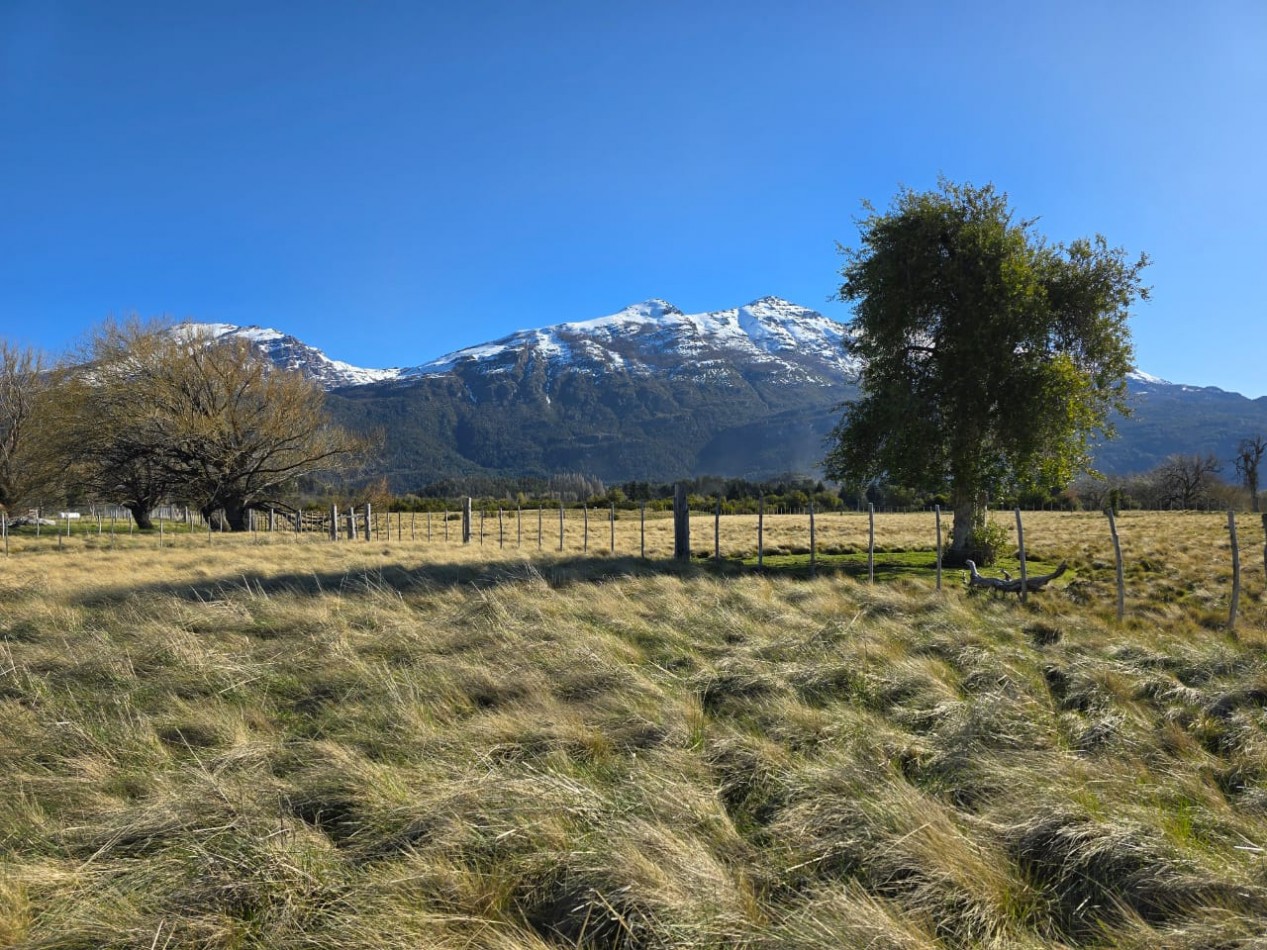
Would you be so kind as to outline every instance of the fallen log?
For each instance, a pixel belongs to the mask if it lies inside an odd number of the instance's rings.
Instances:
[[[966,560],[965,564],[970,571],[967,583],[969,588],[993,590],[1006,593],[1020,593],[1023,582],[1019,579],[986,577],[980,574],[973,560]],[[1067,563],[1062,562],[1054,572],[1044,575],[1027,577],[1024,588],[1027,592],[1040,590],[1051,581],[1063,575],[1068,569]]]

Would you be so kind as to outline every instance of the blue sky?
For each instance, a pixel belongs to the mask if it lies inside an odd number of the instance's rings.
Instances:
[[[1152,256],[1153,302],[1139,306],[1133,324],[1139,368],[1173,380],[1267,395],[1267,307],[1267,2],[1082,2],[596,2],[589,0],[430,2],[141,2],[137,0],[0,0],[0,336],[61,351],[106,316],[132,313],[275,326],[360,366],[411,364],[526,327],[605,314],[654,295],[690,311],[727,308],[773,293],[844,319],[848,308],[828,300],[838,284],[836,243],[853,244],[861,199],[885,206],[899,185],[932,188],[938,177],[996,185],[1054,241],[1102,232],[1114,244]]]

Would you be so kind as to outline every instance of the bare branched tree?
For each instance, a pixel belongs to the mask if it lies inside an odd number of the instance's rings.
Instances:
[[[1211,491],[1219,481],[1216,474],[1222,469],[1214,454],[1198,455],[1171,455],[1155,472],[1162,507],[1173,509],[1191,509],[1198,508],[1207,501]]]
[[[1259,466],[1267,452],[1267,440],[1261,434],[1241,440],[1238,446],[1234,462],[1235,469],[1249,494],[1251,502],[1251,510],[1256,513],[1260,511],[1259,494]]]
[[[162,366],[178,358],[170,326],[160,322],[144,323],[135,319],[120,323],[110,320],[94,331],[80,356],[82,366],[65,381],[59,402],[61,422],[56,431],[60,451],[75,472],[75,480],[93,497],[126,507],[142,530],[152,527],[151,511],[162,501],[172,499],[182,486],[164,461],[164,437],[153,402],[155,378],[163,376]]]
[[[0,506],[10,511],[17,505],[34,500],[37,494],[52,493],[55,469],[43,437],[47,428],[48,398],[54,384],[49,368],[39,352],[0,340]]]
[[[91,342],[92,361],[76,382],[74,438],[89,484],[102,495],[126,505],[142,518],[162,498],[179,498],[195,505],[206,515],[221,509],[231,530],[246,528],[248,510],[280,504],[284,492],[297,479],[317,471],[339,471],[365,448],[364,441],[331,424],[323,410],[324,392],[297,372],[276,368],[245,339],[216,340],[185,328],[132,322],[106,325]]]

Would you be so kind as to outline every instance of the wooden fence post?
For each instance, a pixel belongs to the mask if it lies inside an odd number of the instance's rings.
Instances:
[[[714,529],[714,559],[719,564],[721,563],[720,540],[721,495],[718,495],[715,508]]]
[[[442,512],[443,516],[444,538],[445,542],[449,542],[449,520],[447,516],[447,507]]]
[[[1265,540],[1263,552],[1264,560],[1264,570],[1267,575],[1267,512],[1262,515],[1262,521],[1264,532],[1264,538]]]
[[[501,506],[499,505],[497,510],[498,514],[499,547],[499,549],[504,549],[504,532],[503,511]]]
[[[688,498],[684,483],[679,483],[675,486],[674,503],[674,558],[680,561],[689,561],[690,557],[689,517]]]
[[[763,544],[764,522],[764,495],[760,494],[758,502],[758,546],[757,563],[759,568],[763,567],[763,561],[764,553]]]
[[[1228,526],[1230,537],[1233,570],[1232,583],[1232,594],[1228,625],[1229,630],[1234,629],[1238,610],[1241,584],[1239,551],[1234,510],[1228,509]]]
[[[330,540],[337,542],[338,538],[338,522],[339,514],[337,504],[332,503],[329,510],[329,530]],[[209,529],[210,532],[210,521],[208,521]]]
[[[564,547],[564,509],[560,493],[559,508],[559,551],[563,553]]]
[[[371,534],[372,530],[374,538],[378,536],[377,525],[371,503],[367,501],[365,505],[365,541],[368,542],[372,540]]]
[[[1117,620],[1120,624],[1124,619],[1124,569],[1119,536],[1116,526],[1115,515],[1111,503],[1106,511],[1109,522],[1111,537],[1115,555],[1117,596],[1116,607]]]
[[[610,511],[610,554],[614,556],[615,550],[615,531],[616,509],[615,502],[611,502]]]
[[[936,588],[939,592],[942,588],[942,570],[943,564],[942,541],[941,518],[941,509],[939,504],[934,506],[935,512],[936,536]]]
[[[643,499],[640,503],[640,557],[645,560],[646,556],[645,547],[645,521],[646,503]],[[1267,518],[1264,523],[1267,524]],[[1264,551],[1267,552],[1267,546]]]
[[[1020,599],[1023,604],[1027,601],[1027,565],[1021,509],[1017,506],[1015,510],[1015,516],[1017,528],[1019,561],[1021,580]]]
[[[874,559],[875,539],[874,516],[875,512],[873,503],[868,503],[869,525],[868,558],[868,579],[869,583],[874,583]]]
[[[462,530],[461,535],[463,545],[469,544],[471,539],[472,523],[471,525],[472,515],[471,507],[472,501],[471,496],[467,496],[463,499],[462,508]]]
[[[539,502],[538,511],[538,550],[540,551],[543,546],[543,506]]]
[[[7,512],[0,512],[0,532],[3,536],[5,555],[7,558],[10,552],[9,547],[9,536],[7,516]]]
[[[517,501],[516,505],[517,521],[517,537],[516,544],[517,548],[522,548],[522,510],[521,503]]]
[[[485,538],[485,531],[486,509],[482,503],[480,510],[480,519],[479,524],[480,528],[479,537],[479,541],[481,548],[484,544]]]
[[[812,578],[816,573],[816,542],[815,519],[815,511],[812,498],[809,503],[809,522],[810,544],[809,573]]]
[[[587,504],[583,502],[582,508],[583,512],[583,552],[587,553],[588,549],[588,513]]]
[[[158,536],[158,547],[161,549],[163,545],[164,531],[164,519],[160,508],[160,511],[157,518],[159,531]],[[69,537],[69,519],[67,519],[68,525],[67,533]]]

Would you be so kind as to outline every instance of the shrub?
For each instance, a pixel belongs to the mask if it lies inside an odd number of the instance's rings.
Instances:
[[[1002,551],[1009,541],[1009,535],[1007,529],[999,523],[992,521],[987,518],[982,519],[974,528],[968,539],[966,556],[976,563],[978,567],[987,567],[993,565]]]

